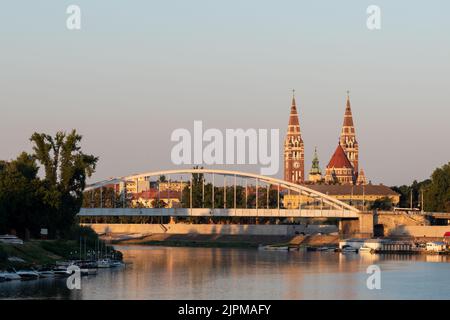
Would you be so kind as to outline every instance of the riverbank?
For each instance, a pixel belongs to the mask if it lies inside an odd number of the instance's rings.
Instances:
[[[131,244],[168,246],[177,247],[188,247],[243,248],[255,248],[261,245],[284,245],[301,247],[304,246],[337,246],[339,242],[339,236],[335,235],[310,235],[282,236],[260,235],[223,235],[217,234],[213,235],[197,234],[162,234],[152,234],[139,239],[117,240],[112,240],[112,243],[124,245]]]
[[[79,245],[76,241],[68,240],[31,240],[33,241],[28,241],[21,245],[17,244],[10,244],[0,243],[0,269],[4,269],[12,267],[22,267],[54,264],[56,261],[69,259],[71,255],[79,249]]]

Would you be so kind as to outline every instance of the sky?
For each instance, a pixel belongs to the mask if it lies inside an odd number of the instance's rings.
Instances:
[[[337,145],[345,108],[346,91],[350,90],[353,115],[360,149],[360,165],[373,183],[397,185],[428,178],[434,169],[450,161],[450,92],[449,88],[450,62],[450,1],[386,1],[370,0],[327,1],[209,0],[122,1],[113,0],[31,1],[3,1],[0,16],[0,159],[13,159],[22,151],[31,151],[30,137],[34,131],[48,133],[75,128],[83,135],[82,150],[100,157],[97,170],[91,181],[149,171],[178,168],[171,162],[171,133],[178,128],[193,129],[194,120],[202,120],[205,128],[251,128],[280,129],[280,148],[286,131],[290,111],[291,89],[295,88],[305,149],[305,171],[310,170],[313,153],[316,146],[323,171]],[[75,4],[81,8],[81,30],[67,30],[67,6]],[[378,5],[381,9],[381,30],[369,30],[366,26],[368,5]],[[257,165],[219,166],[249,172],[260,172]],[[282,153],[280,149],[280,169],[277,177],[282,177]]]

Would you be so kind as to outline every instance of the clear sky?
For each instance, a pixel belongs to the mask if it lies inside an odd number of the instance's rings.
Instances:
[[[337,144],[344,113],[346,90],[350,90],[354,118],[360,149],[360,164],[372,182],[394,185],[427,178],[434,168],[450,161],[450,40],[450,1],[307,1],[229,0],[225,1],[195,0],[135,1],[87,0],[24,1],[2,1],[0,16],[0,159],[12,159],[22,150],[32,151],[28,139],[34,131],[51,133],[76,128],[84,137],[83,150],[101,157],[94,180],[140,172],[176,167],[170,161],[171,142],[170,135],[174,129],[182,127],[192,130],[194,120],[202,120],[207,128],[279,128],[283,140],[288,120],[292,87],[296,90],[305,149],[305,171],[309,170],[314,149],[317,145],[322,169],[326,166]],[[82,10],[81,31],[69,31],[66,27],[66,7],[71,4],[78,4]],[[371,31],[366,28],[366,9],[371,3],[381,7],[381,30]],[[256,166],[239,166],[242,171],[259,172]]]

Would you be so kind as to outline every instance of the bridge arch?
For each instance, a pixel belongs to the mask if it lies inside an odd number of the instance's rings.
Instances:
[[[131,180],[138,180],[138,179],[164,175],[166,176],[186,174],[205,174],[229,176],[251,179],[273,185],[277,185],[282,188],[296,192],[299,194],[304,195],[321,200],[324,203],[337,210],[348,211],[355,213],[359,213],[358,209],[346,203],[328,195],[317,191],[306,186],[296,184],[272,177],[238,171],[215,169],[209,169],[192,168],[188,169],[177,169],[169,170],[153,171],[105,180],[94,183],[87,186],[84,191],[86,192],[101,188],[104,186],[113,184],[124,183]]]

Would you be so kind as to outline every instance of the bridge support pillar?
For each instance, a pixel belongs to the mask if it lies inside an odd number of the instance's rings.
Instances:
[[[353,219],[341,219],[339,222],[339,232],[342,237],[345,238],[353,237],[358,238],[371,238],[373,235],[373,213],[360,213],[359,218]]]

